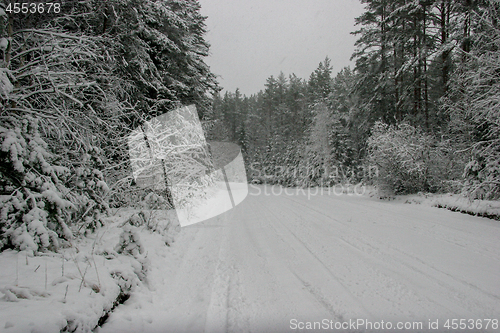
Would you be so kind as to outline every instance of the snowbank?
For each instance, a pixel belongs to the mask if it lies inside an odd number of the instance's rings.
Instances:
[[[491,219],[500,220],[500,201],[477,200],[472,200],[472,201],[465,197],[457,194],[443,194],[439,195],[435,194],[426,194],[420,193],[416,195],[401,196],[399,200],[404,200],[405,203],[422,204],[429,205],[433,207],[443,208],[475,216],[485,217]]]
[[[88,237],[75,242],[71,248],[63,249],[58,253],[44,253],[34,256],[24,251],[7,250],[0,254],[0,332],[90,332],[103,322],[112,309],[127,299],[132,291],[139,285],[147,285],[147,272],[149,268],[148,250],[150,245],[162,246],[167,249],[168,242],[172,242],[175,226],[168,222],[169,216],[164,214],[156,216],[158,220],[154,226],[159,232],[153,232],[146,224],[138,227],[126,222],[136,211],[130,210],[121,210],[113,217],[108,219],[106,226],[99,229]],[[131,240],[137,244],[128,245],[124,243]],[[132,251],[135,245],[141,251]]]

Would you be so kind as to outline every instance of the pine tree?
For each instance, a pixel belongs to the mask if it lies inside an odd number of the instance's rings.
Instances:
[[[462,49],[463,66],[456,70],[452,78],[449,97],[445,106],[451,117],[451,124],[450,129],[457,139],[470,153],[470,159],[464,170],[465,182],[464,192],[472,198],[491,199],[500,199],[500,128],[498,122],[500,114],[500,104],[498,98],[500,94],[500,62],[498,56],[500,49],[500,27],[498,19],[500,12],[499,3],[489,2],[488,6],[481,10],[477,9],[468,14],[472,17],[467,20],[477,23],[470,29],[471,39],[465,44],[470,43]]]
[[[332,70],[330,60],[327,56],[324,61],[319,64],[317,68],[310,76],[308,83],[309,89],[310,103],[314,104],[317,102],[325,101],[328,97],[332,90],[331,88],[332,76],[331,78]]]
[[[208,53],[208,45],[204,39],[205,27],[198,2],[194,0],[180,1],[93,0],[64,5],[65,15],[51,16],[46,14],[45,19],[36,20],[31,16],[9,16],[0,11],[0,46],[4,60],[0,66],[0,133],[2,166],[17,165],[17,173],[9,168],[1,168],[1,191],[11,199],[1,215],[2,233],[0,247],[26,247],[17,240],[33,238],[28,247],[34,250],[56,249],[58,237],[69,240],[76,230],[94,229],[101,224],[101,215],[108,209],[107,200],[109,196],[120,197],[120,186],[129,186],[131,177],[126,140],[129,133],[151,117],[168,111],[181,103],[196,103],[201,111],[209,111],[210,92],[217,90],[215,79],[203,59]],[[23,122],[31,117],[30,126]],[[106,183],[112,181],[111,189]]]

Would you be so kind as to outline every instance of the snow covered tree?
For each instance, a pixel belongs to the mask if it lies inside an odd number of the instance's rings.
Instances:
[[[118,0],[80,2],[64,8],[64,15],[37,20],[33,15],[8,15],[0,9],[0,49],[4,61],[0,64],[1,174],[1,190],[7,201],[1,215],[1,247],[27,248],[34,250],[56,249],[62,239],[70,240],[76,232],[97,228],[102,222],[102,214],[108,210],[107,200],[110,195],[116,195],[124,185],[130,185],[131,172],[129,163],[126,138],[130,130],[155,115],[166,112],[179,103],[193,101],[205,108],[209,98],[205,94],[215,86],[215,80],[202,58],[208,54],[208,44],[203,40],[204,25],[197,1],[147,1]],[[113,186],[107,187],[110,180]]]
[[[332,73],[331,61],[327,56],[324,61],[320,62],[317,68],[310,76],[308,83],[309,89],[310,103],[313,104],[316,102],[325,101],[332,91],[331,85],[332,81],[331,73]]]
[[[29,116],[21,120],[16,117],[3,117],[3,124],[0,128],[0,192],[6,196],[1,199],[0,224],[0,249],[12,247],[30,251],[41,251],[49,249],[57,249],[60,243],[59,239],[71,240],[73,234],[68,226],[71,222],[72,212],[76,210],[76,206],[66,197],[70,190],[66,186],[68,177],[70,173],[69,169],[53,164],[55,156],[48,151],[48,144],[40,137],[38,120]]]
[[[35,22],[22,27],[22,21],[11,19],[8,23],[9,47],[3,50],[6,61],[2,70],[4,79],[1,114],[3,135],[2,157],[5,167],[11,163],[26,166],[17,168],[18,175],[7,168],[1,170],[5,180],[3,189],[9,198],[24,201],[26,206],[12,205],[3,211],[5,246],[26,247],[13,238],[10,225],[15,221],[28,230],[33,208],[38,211],[36,220],[50,231],[50,243],[35,241],[29,246],[31,250],[57,249],[56,235],[69,241],[76,232],[95,228],[102,223],[102,215],[108,208],[105,197],[108,187],[102,174],[104,153],[98,146],[105,146],[104,142],[119,137],[113,129],[118,127],[117,116],[125,109],[111,90],[115,77],[109,74],[112,63],[110,54],[105,52],[106,40],[66,31],[58,22]],[[17,154],[23,158],[17,163]],[[17,143],[11,143],[14,136]]]
[[[335,125],[332,129],[334,157],[338,164],[343,167],[348,168],[356,167],[360,166],[363,162],[366,145],[366,140],[371,126],[361,111],[358,103],[359,97],[355,92],[356,76],[350,68],[346,67],[339,72],[332,81],[332,92],[329,96],[327,103],[335,119]]]
[[[391,73],[391,65],[390,56],[392,49],[391,37],[390,33],[391,27],[391,22],[390,15],[393,9],[398,3],[397,1],[375,0],[362,0],[362,3],[366,4],[365,11],[360,17],[356,18],[356,24],[362,27],[352,34],[360,35],[355,44],[356,49],[352,57],[356,59],[356,70],[358,74],[357,90],[362,100],[368,117],[376,119],[383,119],[387,122],[390,122],[394,116],[394,109],[397,103],[394,99],[393,88],[393,79]]]
[[[472,31],[469,46],[462,50],[462,56],[465,60],[463,66],[457,69],[452,77],[450,85],[450,93],[445,105],[450,115],[450,131],[458,140],[462,149],[470,152],[470,159],[464,170],[465,182],[464,192],[471,198],[492,199],[500,199],[500,102],[498,97],[500,93],[500,61],[498,57],[500,50],[500,27],[498,18],[500,14],[500,6],[497,2],[489,1],[485,10],[476,10],[471,12],[471,22],[475,22]]]
[[[333,113],[325,104],[320,102],[314,106],[314,118],[313,125],[310,132],[309,143],[307,149],[312,158],[312,165],[314,168],[318,177],[322,178],[322,183],[327,182],[331,173],[334,159],[333,142],[334,126],[338,125],[338,121],[333,114]]]
[[[130,102],[146,116],[146,120],[171,110],[180,105],[196,104],[201,116],[206,112],[210,102],[206,94],[217,90],[215,77],[203,60],[208,55],[209,45],[204,39],[205,29],[204,17],[200,14],[200,6],[197,0],[177,0],[155,1],[122,0],[96,1],[90,2],[95,13],[89,23],[94,33],[115,40],[114,45],[118,60],[116,74],[127,79]],[[133,127],[139,125],[143,120],[130,117]]]
[[[462,62],[459,50],[470,49],[475,23],[471,18],[471,13],[478,10],[482,11],[485,1],[469,1],[429,0],[410,1],[362,0],[366,5],[366,11],[355,21],[362,27],[354,33],[359,36],[353,56],[356,60],[356,69],[358,76],[357,88],[362,104],[373,123],[379,119],[391,124],[405,120],[417,125],[425,127],[427,131],[438,132],[447,125],[447,117],[439,111],[440,100],[447,91],[450,74]]]

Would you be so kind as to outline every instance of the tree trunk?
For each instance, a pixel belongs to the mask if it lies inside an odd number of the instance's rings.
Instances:
[[[450,4],[449,0],[444,0],[441,2],[440,13],[440,17],[441,39],[441,45],[445,45],[448,40],[449,19],[450,11]],[[449,63],[449,51],[443,51],[441,55],[442,69],[442,78],[443,94],[447,93],[448,87]]]
[[[424,98],[424,108],[425,126],[428,131],[429,127],[429,110],[428,89],[427,66],[427,56],[426,23],[427,13],[426,4],[423,4],[423,15],[422,38],[423,41],[422,44],[423,55],[421,56],[421,60],[423,64],[423,84],[424,94],[423,92]]]

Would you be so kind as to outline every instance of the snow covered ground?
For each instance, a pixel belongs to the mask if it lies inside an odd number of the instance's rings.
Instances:
[[[309,191],[252,185],[245,200],[233,209],[206,221],[182,228],[171,247],[164,246],[163,238],[139,228],[147,266],[147,278],[137,282],[128,300],[114,310],[103,326],[95,330],[99,333],[132,332],[287,332],[301,331],[358,332],[450,332],[455,331],[478,332],[500,332],[500,222],[423,205],[405,204],[401,201],[381,201],[377,198],[330,194],[313,189]],[[52,292],[53,281],[62,275],[59,257],[48,269],[58,277],[50,277],[47,292],[55,297],[33,294],[31,298],[10,302],[7,296],[0,300],[0,332],[29,332],[18,327],[36,327],[42,314],[61,323],[67,310],[64,306],[64,287]],[[104,242],[98,242],[101,253],[106,246],[113,248],[118,241],[117,220],[107,227]],[[6,272],[1,262],[0,290],[16,284],[15,267]],[[29,265],[41,264],[37,290],[45,292],[43,259],[29,258]],[[121,255],[105,262],[100,256],[94,265],[101,269],[126,258]],[[78,293],[78,269],[66,267],[76,277],[77,285],[70,285],[67,299]],[[0,259],[17,256],[19,272],[25,263],[24,255],[8,252],[1,255]],[[93,285],[90,281],[84,294],[102,295],[91,291]],[[26,317],[18,321],[13,317],[17,314]],[[19,275],[19,285],[23,284],[23,276]]]
[[[179,223],[183,227],[203,221],[221,214],[233,208],[233,204],[237,205],[244,200],[248,193],[248,186],[246,183],[224,182],[217,182],[215,187],[211,196],[205,199],[201,200],[195,205],[189,208],[176,210]]]
[[[171,243],[179,227],[174,225],[167,225],[168,221],[165,212],[157,212],[154,227],[162,232],[153,232],[145,226],[137,227],[123,224],[138,210],[122,209],[108,219],[107,225],[78,241],[69,248],[62,249],[57,253],[47,253],[34,256],[30,253],[8,250],[0,253],[0,332],[38,333],[65,332],[89,332],[96,327],[103,316],[138,287],[148,283],[147,274],[150,268],[149,251],[157,250],[167,253],[169,249],[164,242]],[[129,243],[127,248],[122,251],[118,245],[123,236],[136,237],[136,242]]]
[[[476,216],[481,216],[490,218],[500,220],[500,201],[482,200],[470,200],[463,196],[456,194],[421,194],[417,195],[403,196],[397,199],[403,200],[407,203],[412,203],[430,205],[434,207],[445,208],[454,211],[456,211]]]
[[[399,202],[386,202],[366,197],[325,195],[309,195],[289,189],[287,194],[275,187],[273,196],[271,186],[253,186],[244,202],[231,211],[207,221],[183,228],[170,252],[164,257],[160,255],[150,257],[152,267],[149,276],[149,285],[137,290],[128,301],[114,312],[98,333],[120,332],[286,332],[308,327],[316,322],[330,325],[331,331],[382,331],[380,322],[390,323],[397,332],[396,325],[414,325],[415,331],[450,331],[445,326],[447,319],[463,319],[470,328],[464,331],[500,331],[497,324],[500,316],[500,224],[496,221],[420,205],[406,205]],[[434,327],[437,320],[438,330],[429,329],[429,320]],[[361,325],[346,327],[350,320]],[[345,328],[336,330],[334,323],[340,323]],[[479,319],[483,326],[479,330]]]

